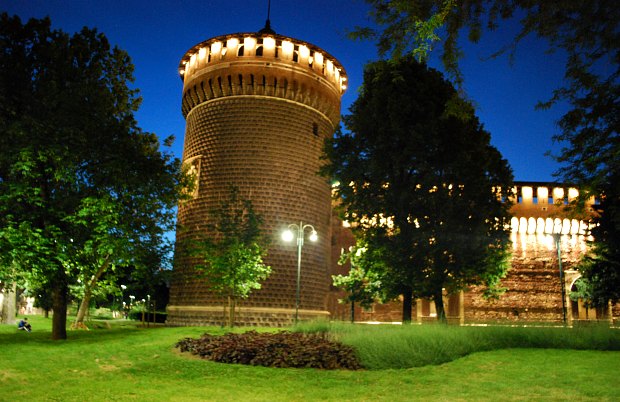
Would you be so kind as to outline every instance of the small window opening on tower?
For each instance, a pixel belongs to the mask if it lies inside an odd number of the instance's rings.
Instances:
[[[261,45],[256,48],[256,50],[255,55],[258,56],[263,56],[263,46]]]
[[[239,57],[244,55],[244,45],[240,45],[238,48],[237,52],[237,56]]]
[[[318,136],[319,132],[318,125],[317,123],[313,123],[312,126],[312,131],[315,136]]]

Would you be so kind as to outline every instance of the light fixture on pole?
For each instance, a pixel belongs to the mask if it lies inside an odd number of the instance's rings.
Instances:
[[[552,237],[554,241],[556,249],[558,262],[559,273],[561,289],[563,322],[567,326],[567,316],[566,295],[564,275],[562,267],[561,248],[561,239],[563,232],[563,228],[562,221],[557,218],[553,220],[548,219],[548,223],[545,228],[544,232]]]
[[[301,262],[301,255],[304,242],[304,235],[305,229],[310,229],[310,233],[309,240],[315,243],[318,239],[318,235],[315,229],[312,225],[301,222],[298,224],[290,224],[287,230],[282,233],[282,239],[287,242],[289,242],[296,238],[297,242],[297,270],[296,293],[295,316],[295,323],[298,323],[298,313],[300,302],[300,284]]]
[[[121,291],[121,299],[122,311],[121,313],[124,317],[125,312],[125,308],[124,293],[125,289],[126,291],[127,286],[123,284],[120,285]]]

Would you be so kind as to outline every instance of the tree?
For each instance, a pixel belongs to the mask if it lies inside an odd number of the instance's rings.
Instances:
[[[332,275],[333,285],[346,291],[348,296],[339,302],[349,302],[351,308],[350,313],[350,317],[352,324],[355,320],[355,305],[356,301],[362,308],[369,308],[378,300],[381,284],[379,277],[379,269],[373,269],[374,264],[378,261],[368,257],[367,250],[368,250],[362,242],[359,240],[357,246],[350,248],[349,252],[343,252],[339,260],[339,265],[345,265],[348,261],[350,264],[350,269],[347,275]]]
[[[152,260],[152,253],[162,256],[166,232],[172,228],[176,203],[186,180],[180,169],[180,162],[169,154],[162,152],[156,134],[142,132],[133,116],[140,103],[137,91],[129,86],[133,79],[133,66],[127,53],[110,45],[105,36],[93,29],[84,28],[71,36],[59,30],[52,30],[50,19],[31,19],[24,25],[18,17],[10,17],[5,13],[0,16],[0,107],[0,252],[0,270],[7,274],[9,267],[17,267],[13,277],[23,276],[36,289],[44,285],[51,289],[53,317],[52,339],[66,339],[66,315],[70,286],[82,281],[88,285],[84,293],[92,292],[103,272],[120,267],[140,267]]]
[[[565,144],[559,155],[554,156],[562,165],[556,174],[565,181],[580,188],[579,208],[583,207],[583,202],[593,196],[609,200],[599,216],[594,218],[594,225],[605,225],[607,229],[593,231],[595,243],[582,273],[596,284],[599,303],[604,299],[618,300],[617,287],[620,268],[615,262],[620,258],[620,236],[610,234],[620,232],[620,211],[612,206],[617,200],[617,189],[620,184],[620,145],[619,131],[620,85],[620,8],[615,0],[566,1],[528,0],[478,0],[463,2],[452,0],[365,0],[372,8],[372,15],[379,26],[376,30],[363,27],[354,30],[352,37],[376,38],[380,52],[397,56],[411,52],[424,60],[437,44],[442,48],[441,58],[447,71],[460,83],[463,78],[459,69],[459,60],[462,55],[458,39],[465,29],[470,40],[475,42],[485,33],[492,31],[507,19],[519,17],[521,28],[512,41],[499,49],[492,49],[497,55],[508,52],[513,58],[520,40],[532,34],[547,42],[550,52],[562,51],[567,55],[564,73],[565,84],[550,94],[550,99],[540,103],[539,107],[546,108],[561,100],[567,101],[572,107],[559,121],[560,132],[554,135],[555,140]]]
[[[210,213],[211,220],[207,225],[207,235],[193,242],[189,247],[193,255],[200,258],[202,262],[194,266],[204,278],[212,290],[227,300],[228,314],[224,319],[229,327],[235,326],[235,310],[238,300],[247,298],[253,290],[261,289],[261,281],[265,280],[271,273],[271,267],[263,263],[266,248],[263,243],[260,231],[262,219],[254,210],[251,200],[240,197],[237,188],[231,186],[229,197],[223,200],[218,208]]]
[[[595,220],[597,224],[591,229],[591,233],[595,239],[590,250],[578,265],[584,283],[580,287],[587,290],[582,296],[586,303],[595,307],[606,307],[609,300],[614,303],[620,301],[620,182],[613,178],[610,183],[619,183],[606,189],[600,203],[597,207],[598,215]]]
[[[469,104],[459,98],[453,86],[436,71],[407,57],[399,60],[370,63],[365,69],[363,89],[343,120],[347,132],[339,131],[327,142],[325,150],[327,163],[321,172],[342,184],[336,189],[336,196],[342,207],[345,219],[354,223],[369,247],[378,250],[386,270],[381,280],[390,283],[391,291],[403,295],[403,321],[410,321],[413,296],[435,300],[439,319],[443,319],[443,291],[455,292],[473,284],[495,285],[507,270],[506,259],[509,247],[508,210],[511,204],[501,198],[507,196],[512,182],[512,173],[507,163],[490,143],[490,134],[483,129]]]

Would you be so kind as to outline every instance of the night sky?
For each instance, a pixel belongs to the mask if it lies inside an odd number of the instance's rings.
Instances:
[[[143,102],[137,115],[138,123],[143,130],[156,133],[163,138],[171,134],[177,137],[172,151],[181,159],[185,124],[181,111],[182,82],[177,71],[180,59],[189,48],[210,37],[239,32],[256,32],[264,26],[267,15],[267,0],[166,1],[162,0],[139,1],[135,0],[0,0],[0,10],[19,15],[24,22],[31,17],[51,17],[53,27],[73,34],[84,26],[94,27],[105,34],[111,42],[129,53],[135,66],[135,87],[140,89]],[[512,166],[517,181],[554,181],[553,173],[560,167],[544,152],[559,151],[561,144],[553,143],[551,138],[558,130],[555,122],[567,109],[563,104],[546,111],[535,111],[536,102],[547,100],[562,82],[564,61],[560,55],[547,55],[545,43],[533,37],[527,37],[519,47],[513,64],[505,57],[490,61],[487,57],[508,43],[519,25],[516,20],[502,26],[502,30],[484,34],[479,45],[462,44],[467,57],[461,62],[465,80],[464,89],[476,107],[478,116],[492,136],[492,142]],[[357,89],[362,84],[363,65],[378,58],[374,44],[369,42],[353,42],[345,37],[345,32],[357,25],[371,25],[367,16],[368,8],[362,0],[318,0],[296,1],[271,0],[271,27],[279,34],[309,42],[322,48],[341,62],[348,75],[348,89],[342,99],[342,114],[347,114],[349,105],[357,98]],[[442,70],[438,62],[431,60],[429,65]]]

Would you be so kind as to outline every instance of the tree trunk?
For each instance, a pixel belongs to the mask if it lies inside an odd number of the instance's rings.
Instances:
[[[80,304],[73,327],[75,329],[88,329],[84,323],[84,319],[89,308],[90,302],[92,295],[92,290],[88,285],[85,291],[84,296]]]
[[[403,293],[403,305],[402,320],[403,324],[411,324],[412,318],[413,292],[411,287],[407,287]]]
[[[446,323],[447,321],[444,307],[443,298],[443,292],[441,288],[440,290],[435,292],[435,294],[433,298],[435,305],[437,317],[437,320],[442,323]]]
[[[228,295],[228,309],[229,307],[228,321],[227,325],[232,328],[233,326],[234,328],[235,320],[235,316],[236,298],[233,296]]]
[[[4,296],[1,311],[2,315],[0,318],[0,322],[12,325],[16,323],[16,282],[11,284],[7,284],[4,288]]]
[[[355,308],[354,301],[351,301],[351,305],[350,316],[351,323],[354,323],[355,321],[355,311],[354,306]]]
[[[97,284],[98,280],[105,271],[109,265],[109,260],[110,256],[108,255],[104,260],[97,272],[93,276],[90,281],[85,284],[84,296],[81,303],[77,313],[76,319],[73,325],[74,328],[78,329],[82,328],[87,329],[84,323],[84,319],[89,308],[93,290]]]
[[[67,317],[67,303],[68,287],[65,276],[63,271],[62,277],[54,286],[52,290],[52,309],[53,313],[52,326],[52,340],[63,340],[67,339],[66,323]]]

